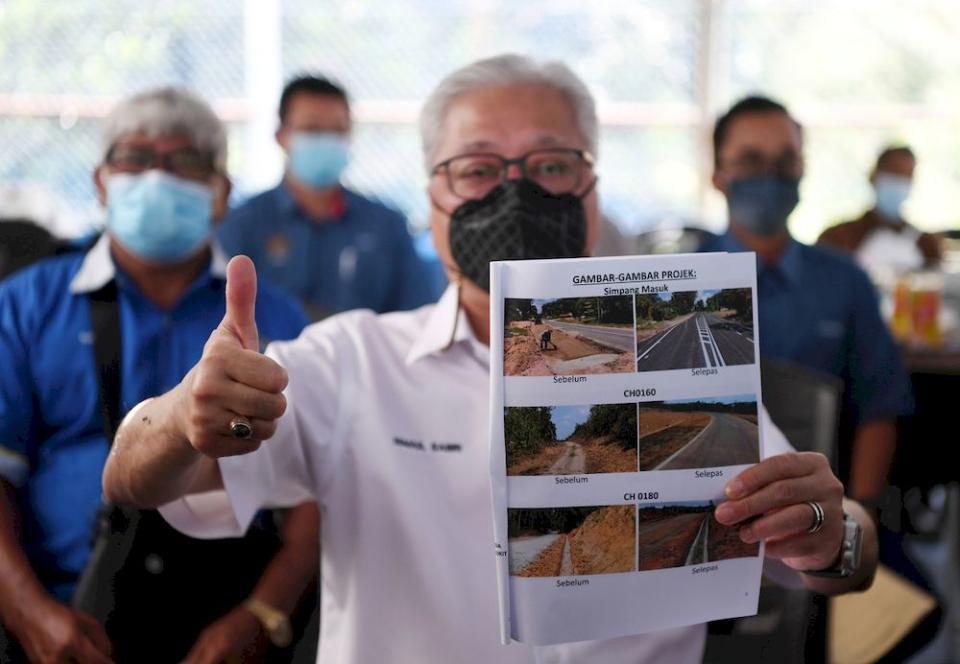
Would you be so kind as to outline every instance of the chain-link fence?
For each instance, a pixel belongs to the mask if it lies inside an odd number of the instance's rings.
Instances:
[[[100,217],[90,177],[100,155],[98,121],[117,98],[150,85],[175,83],[192,87],[209,99],[230,125],[230,168],[239,198],[278,180],[283,158],[272,141],[276,100],[285,77],[315,70],[339,79],[353,95],[357,119],[349,183],[400,207],[417,227],[424,225],[427,209],[416,119],[419,104],[445,73],[478,57],[510,51],[566,60],[587,82],[599,101],[602,129],[599,166],[601,199],[609,214],[628,232],[668,219],[718,226],[723,224],[722,200],[710,190],[709,128],[718,110],[747,91],[766,91],[784,100],[807,126],[807,176],[792,227],[800,238],[810,240],[828,223],[857,213],[871,202],[866,175],[879,148],[888,141],[911,142],[919,156],[916,192],[907,209],[920,227],[955,226],[960,199],[960,80],[954,74],[960,66],[960,4],[930,0],[906,4],[885,0],[688,0],[512,2],[508,0],[410,0],[387,3],[359,0],[320,4],[309,0],[169,0],[162,3],[80,0],[0,0],[0,183],[31,181],[63,200],[72,231]]]

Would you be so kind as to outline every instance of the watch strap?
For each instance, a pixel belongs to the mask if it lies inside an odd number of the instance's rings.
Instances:
[[[262,625],[272,643],[279,647],[285,647],[291,644],[292,638],[292,630],[288,616],[274,607],[254,597],[250,597],[242,604]]]
[[[862,530],[858,520],[844,512],[844,534],[837,560],[834,565],[822,570],[807,570],[802,573],[811,576],[825,578],[848,578],[858,571],[860,564]]]

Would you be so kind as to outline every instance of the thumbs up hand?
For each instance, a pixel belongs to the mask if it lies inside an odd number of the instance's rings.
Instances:
[[[243,348],[254,351],[259,351],[259,340],[255,316],[255,307],[257,288],[257,280],[255,267],[251,259],[245,256],[238,256],[231,260],[227,267],[226,302],[226,314],[220,325],[220,329],[235,336]]]
[[[285,411],[286,401],[282,393],[288,381],[286,372],[279,364],[259,352],[259,340],[255,317],[257,276],[253,262],[245,255],[232,258],[227,268],[226,315],[207,341],[200,362],[189,372],[180,386],[178,402],[179,420],[183,435],[197,451],[209,457],[220,457],[248,453],[258,448],[261,442],[271,437],[276,431],[276,422]],[[231,433],[232,423],[240,420],[251,425],[252,433],[248,438],[238,439]]]

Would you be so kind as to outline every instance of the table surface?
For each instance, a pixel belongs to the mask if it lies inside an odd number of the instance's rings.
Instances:
[[[904,360],[907,370],[912,374],[919,373],[949,375],[960,375],[960,350],[955,349],[945,350],[924,350],[904,348]]]

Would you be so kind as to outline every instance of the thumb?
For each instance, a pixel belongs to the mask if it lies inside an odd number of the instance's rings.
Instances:
[[[259,351],[259,340],[255,317],[255,306],[257,287],[257,277],[253,261],[247,256],[240,255],[231,259],[227,267],[226,300],[226,313],[221,326],[234,334],[245,349]]]

